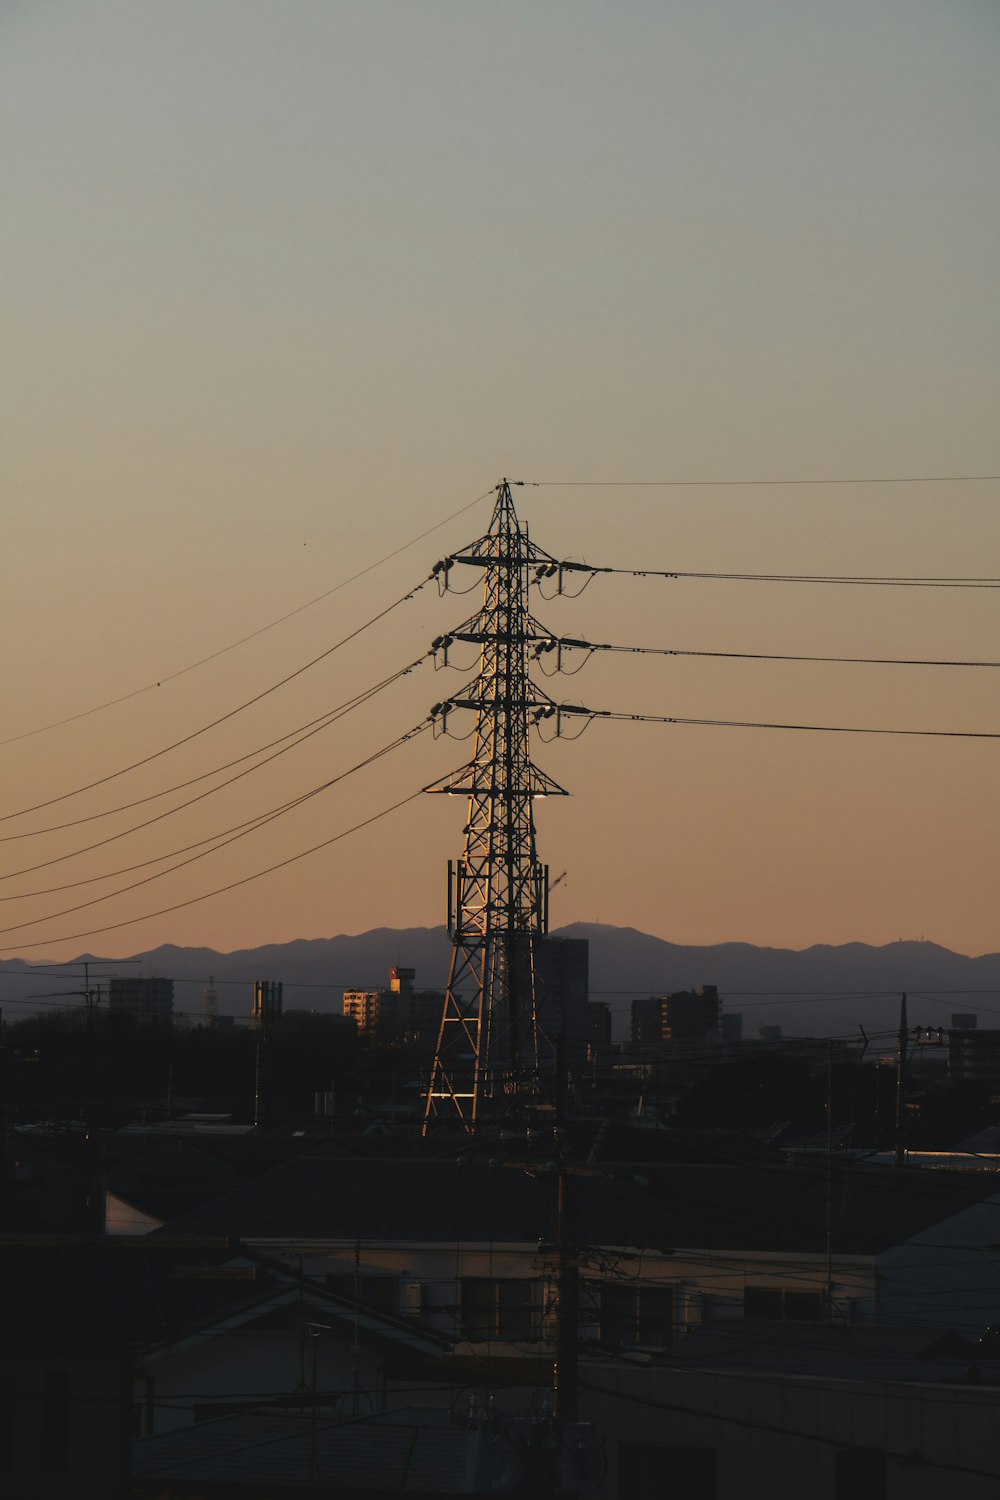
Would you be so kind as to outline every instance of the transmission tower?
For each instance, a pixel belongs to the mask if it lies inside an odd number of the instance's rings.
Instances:
[[[446,995],[426,1101],[424,1133],[438,1117],[474,1131],[484,1118],[517,1115],[539,1096],[541,1075],[554,1050],[540,1029],[539,941],[547,931],[547,870],[538,862],[533,807],[535,797],[567,794],[531,761],[528,731],[533,714],[552,703],[528,678],[528,646],[547,636],[528,613],[527,596],[531,571],[554,565],[554,559],[532,543],[517,517],[508,480],[497,486],[497,499],[487,535],[443,563],[444,580],[455,563],[483,570],[482,608],[467,625],[444,639],[474,642],[480,647],[479,673],[469,690],[431,710],[444,728],[454,709],[471,709],[476,716],[473,756],[467,764],[428,791],[469,797],[463,856],[448,871],[448,924],[453,946]]]

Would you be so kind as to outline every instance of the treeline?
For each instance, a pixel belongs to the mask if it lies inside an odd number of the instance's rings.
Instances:
[[[190,1108],[226,1112],[245,1119],[252,1116],[260,1077],[272,1110],[312,1114],[316,1094],[333,1092],[340,1109],[364,1106],[373,1090],[380,1097],[399,1089],[412,1067],[399,1048],[361,1043],[353,1024],[341,1017],[312,1014],[288,1016],[270,1028],[265,1042],[257,1028],[227,1025],[148,1025],[122,1014],[96,1012],[90,1017],[78,1010],[34,1015],[3,1028],[3,1104],[8,1120],[49,1117],[113,1124],[143,1111]],[[258,1048],[263,1047],[262,1070],[258,1070]]]

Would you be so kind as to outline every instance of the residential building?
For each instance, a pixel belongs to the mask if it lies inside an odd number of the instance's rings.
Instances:
[[[715,985],[703,985],[698,992],[679,992],[663,997],[661,1014],[661,1037],[665,1042],[698,1040],[719,1035],[722,1005]]]
[[[588,1162],[588,1174],[575,1183],[575,1220],[585,1294],[581,1300],[580,1338],[598,1348],[661,1348],[703,1323],[831,1320],[842,1326],[883,1323],[954,1329],[972,1338],[1000,1319],[1000,1292],[983,1247],[1000,1240],[1000,1195],[994,1174],[899,1169],[823,1160],[787,1161],[781,1152],[711,1133],[645,1132],[601,1127],[600,1137],[582,1137],[575,1153]],[[353,1159],[333,1147],[316,1147],[252,1184],[169,1222],[163,1233],[238,1238],[262,1250],[280,1245],[315,1279],[359,1276],[382,1310],[413,1317],[429,1330],[471,1345],[496,1338],[523,1352],[549,1343],[555,1269],[551,1217],[556,1190],[550,1147],[539,1146],[535,1165],[520,1147],[509,1167],[495,1145],[416,1160]]]
[[[415,972],[413,968],[394,966],[389,970],[389,986],[367,990],[345,990],[342,1003],[343,1015],[354,1021],[361,1035],[385,1040],[418,1035],[436,1035],[441,1019],[444,997],[439,991],[419,991],[414,988]]]
[[[715,985],[703,985],[699,991],[681,991],[666,995],[633,1000],[631,1010],[631,1039],[634,1044],[645,1046],[668,1042],[688,1042],[720,1038],[722,1022],[722,1003]]]
[[[982,1083],[994,1088],[1000,1086],[1000,1030],[952,1029],[947,1032],[948,1046],[948,1079],[957,1084]]]

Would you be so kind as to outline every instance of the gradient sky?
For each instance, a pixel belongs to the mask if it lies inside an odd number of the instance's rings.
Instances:
[[[164,678],[351,576],[512,475],[529,480],[652,480],[1000,474],[1000,378],[1000,10],[994,0],[701,0],[672,4],[317,3],[313,0],[8,0],[0,9],[2,244],[3,739]],[[540,852],[563,881],[552,917],[630,924],[678,942],[748,941],[779,945],[926,937],[971,953],[998,949],[998,743],[797,735],[745,730],[594,724],[577,744],[538,746],[537,759],[574,797],[539,805]],[[8,955],[128,954],[167,941],[224,948],[443,920],[444,862],[461,851],[462,808],[431,798],[243,890],[97,937],[63,937],[181,901],[297,853],[459,765],[470,747],[427,737],[229,849],[103,904],[0,936]],[[660,568],[910,574],[1000,575],[999,484],[940,483],[818,488],[524,488],[516,497],[536,541],[557,555]],[[535,602],[551,629],[607,640],[700,649],[998,659],[1000,594],[597,579],[578,601]],[[116,770],[249,698],[394,600],[488,522],[488,500],[353,585],[220,659],[102,713],[0,747],[3,809],[9,813]],[[613,659],[548,688],[571,702],[688,716],[1000,731],[997,671]],[[1,826],[0,870],[19,871],[130,826],[137,811],[34,837],[9,836],[106,811],[241,755],[394,671],[474,605],[427,591],[343,651],[212,734],[92,793]],[[426,668],[256,776],[130,838],[1,884],[0,927],[54,913],[158,869],[46,895],[20,895],[139,864],[237,823],[340,771],[416,722],[460,680]]]

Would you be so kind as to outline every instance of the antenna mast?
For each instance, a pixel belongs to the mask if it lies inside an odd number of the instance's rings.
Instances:
[[[497,499],[487,535],[443,563],[445,584],[453,563],[483,569],[483,603],[478,615],[454,637],[480,645],[480,671],[468,691],[431,710],[444,731],[450,711],[461,707],[477,714],[472,761],[427,791],[469,797],[463,859],[449,866],[448,925],[453,944],[447,990],[426,1102],[424,1134],[436,1117],[456,1122],[472,1133],[485,1116],[516,1115],[539,1095],[539,1068],[554,1052],[539,1028],[538,941],[547,933],[547,871],[537,860],[533,798],[567,793],[531,762],[529,740],[531,713],[552,703],[530,680],[527,667],[529,644],[545,637],[526,609],[531,568],[554,566],[554,558],[530,542],[516,515],[508,480],[497,485]]]

